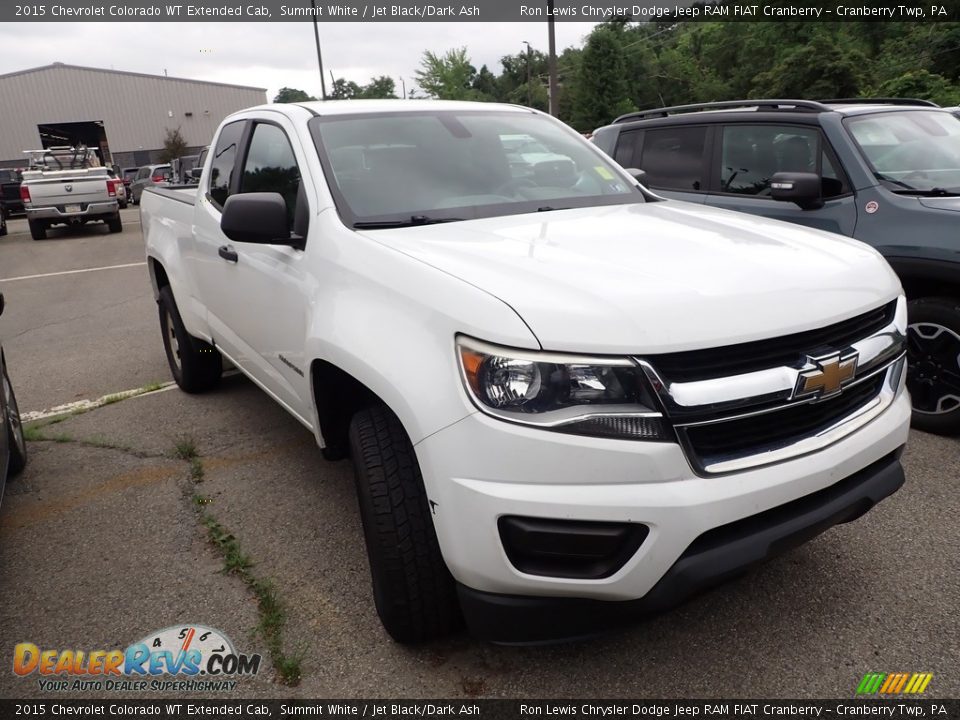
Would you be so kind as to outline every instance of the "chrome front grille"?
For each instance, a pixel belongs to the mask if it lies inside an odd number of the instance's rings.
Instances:
[[[700,352],[653,356],[637,360],[646,373],[696,472],[707,475],[738,471],[787,460],[825,447],[857,430],[888,408],[903,384],[907,302],[902,297],[883,307],[829,327],[785,337]],[[688,366],[676,363],[679,356],[686,356]],[[755,348],[757,356],[752,358],[746,348]],[[719,367],[734,372],[717,374]],[[811,344],[798,346],[797,341]]]

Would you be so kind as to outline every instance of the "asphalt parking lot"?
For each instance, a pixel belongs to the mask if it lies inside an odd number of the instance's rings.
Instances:
[[[157,384],[169,382],[143,251],[137,207],[123,211],[124,233],[111,236],[99,225],[33,242],[22,219],[9,221],[10,235],[0,239],[0,289],[8,300],[0,331],[22,413],[43,413],[54,407],[134,389],[153,390],[34,429],[26,473],[8,485],[0,512],[0,667],[9,668],[14,644],[29,641],[43,648],[122,648],[160,628],[196,622],[224,631],[241,651],[270,657],[272,636],[302,675],[296,687],[281,685],[268,660],[258,676],[241,680],[231,695],[244,697],[775,698],[848,698],[867,672],[929,672],[935,675],[925,695],[936,698],[960,697],[960,520],[960,441],[913,432],[905,456],[908,485],[857,522],[841,526],[750,574],[670,612],[600,639],[561,646],[516,648],[487,645],[464,635],[417,649],[395,645],[382,630],[375,613],[349,461],[324,462],[310,434],[243,376],[233,375],[214,393],[194,397]],[[277,634],[264,634],[255,593],[241,575],[224,573],[225,547],[239,549],[257,580],[268,582],[283,606]],[[48,697],[36,681],[0,670],[0,697]],[[219,528],[221,542],[211,542],[210,524]]]

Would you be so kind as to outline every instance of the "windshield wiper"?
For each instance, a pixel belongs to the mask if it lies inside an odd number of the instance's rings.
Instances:
[[[556,207],[550,206],[543,206],[537,208],[537,212],[545,212],[558,210],[569,209],[569,208]]]
[[[463,221],[465,218],[453,217],[434,218],[424,215],[413,215],[407,220],[362,221],[353,223],[353,229],[383,229],[409,227],[443,223]]]
[[[943,188],[935,187],[937,188],[925,189],[894,189],[890,192],[901,195],[914,195],[928,197],[954,197],[960,195],[960,193],[954,191],[950,191]]]

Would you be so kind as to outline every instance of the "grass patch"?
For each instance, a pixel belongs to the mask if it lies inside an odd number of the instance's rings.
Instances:
[[[175,446],[173,451],[174,457],[187,461],[191,461],[199,457],[196,445],[192,438],[186,437],[178,441]]]
[[[256,631],[263,639],[266,645],[274,668],[281,683],[288,686],[298,686],[302,676],[302,654],[288,655],[283,650],[283,632],[286,622],[286,613],[282,602],[272,583],[255,575],[252,571],[254,563],[250,556],[243,551],[237,538],[206,509],[213,502],[211,498],[195,492],[192,497],[199,521],[206,531],[207,539],[223,558],[223,573],[237,576],[256,597],[259,618]],[[190,474],[194,485],[202,482],[204,475],[203,463],[192,440],[188,438],[178,442],[175,451],[175,456],[190,462]]]
[[[99,448],[112,449],[130,453],[135,452],[131,446],[114,442],[102,436],[95,436],[91,438],[78,441],[83,444]]]
[[[160,382],[154,382],[146,384],[142,388],[142,393],[144,394],[157,391],[166,387],[168,383]]]

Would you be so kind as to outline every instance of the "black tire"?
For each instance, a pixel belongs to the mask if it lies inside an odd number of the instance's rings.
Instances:
[[[922,298],[910,302],[908,313],[908,367],[907,385],[913,401],[912,426],[917,429],[941,435],[960,435],[960,301],[947,298]]]
[[[443,560],[415,452],[398,418],[386,406],[380,405],[359,411],[350,422],[349,440],[355,471],[355,478],[371,573],[375,605],[383,626],[396,641],[403,643],[418,643],[445,636],[456,630],[462,623],[454,581]]]
[[[33,240],[41,240],[46,239],[47,233],[47,225],[41,220],[28,220],[29,229]]]
[[[160,322],[165,351],[173,378],[181,389],[189,393],[200,393],[210,390],[219,383],[222,373],[222,359],[220,353],[208,343],[189,334],[182,323],[171,289],[167,286],[160,290],[158,305]]]
[[[0,236],[6,236],[8,233],[8,229],[6,219],[6,213],[4,212],[0,218]]]
[[[27,450],[17,403],[13,388],[8,376],[5,362],[0,358],[0,390],[4,395],[4,403],[7,413],[6,424],[8,431],[10,450],[10,457],[8,465],[8,478],[18,474],[25,468],[27,460]]]
[[[117,233],[122,232],[122,221],[119,214],[114,217],[108,219],[107,223],[110,233]]]

